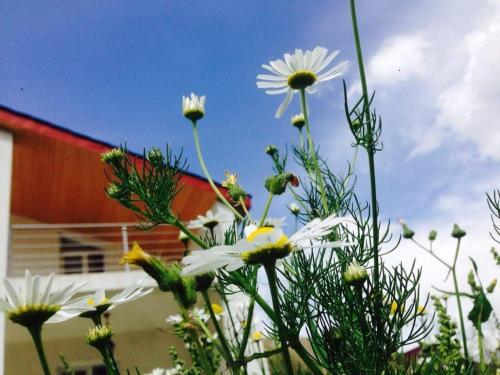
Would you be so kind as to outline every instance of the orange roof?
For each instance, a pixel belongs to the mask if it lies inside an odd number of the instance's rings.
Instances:
[[[5,107],[0,106],[0,127],[13,133],[14,143],[11,213],[45,223],[71,223],[132,222],[137,220],[134,214],[110,199],[104,194],[104,189],[108,182],[104,172],[105,167],[100,159],[100,153],[114,146]],[[179,213],[181,220],[188,220],[207,210],[215,203],[216,197],[205,178],[186,172],[182,177],[183,188],[173,203],[173,211]],[[223,193],[227,194],[226,189],[218,185]],[[142,159],[141,155],[133,154],[137,157]]]

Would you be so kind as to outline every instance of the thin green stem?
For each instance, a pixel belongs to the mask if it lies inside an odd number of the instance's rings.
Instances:
[[[184,233],[194,242],[199,246],[204,249],[207,249],[208,247],[203,240],[202,240],[187,228],[181,221],[174,217],[174,221],[171,223],[174,225],[178,228]]]
[[[428,253],[436,259],[446,267],[450,270],[452,269],[452,266],[451,266],[446,262],[435,254],[434,252],[422,245],[418,242],[412,238],[411,240],[419,247]]]
[[[50,369],[47,361],[43,346],[43,343],[41,337],[42,325],[37,325],[35,326],[27,327],[32,337],[43,371],[45,375],[51,375]]]
[[[304,115],[305,122],[306,136],[307,137],[310,156],[313,161],[316,172],[316,180],[319,186],[324,213],[325,217],[329,214],[327,198],[326,196],[324,179],[320,169],[310,129],[307,106],[305,89],[304,88],[300,90],[301,104],[301,108]]]
[[[255,303],[255,298],[256,297],[252,296],[250,298],[250,302],[249,307],[247,313],[247,318],[245,324],[242,340],[240,347],[239,354],[239,359],[243,359],[248,342],[249,337],[252,324],[253,315]]]
[[[369,98],[360,39],[355,6],[355,0],[350,0],[351,15],[355,42],[358,66],[362,89],[364,104],[364,114],[367,131],[367,143],[366,150],[368,155],[371,197],[372,223],[372,241],[374,257],[373,277],[374,293],[376,297],[374,316],[376,331],[376,337],[379,338],[383,329],[383,323],[380,316],[381,308],[380,279],[379,254],[378,206],[377,199],[375,169],[374,154],[375,150],[372,129]],[[380,373],[376,367],[375,374]],[[379,361],[375,361],[377,367]]]
[[[203,156],[201,149],[197,128],[196,121],[192,121],[193,129],[193,133],[196,150],[199,162],[203,172],[209,183],[212,188],[221,201],[228,207],[239,220],[243,220],[243,218],[239,212],[232,206],[222,194],[213,181],[204,161]]]
[[[462,341],[463,343],[464,355],[466,359],[469,359],[465,329],[464,319],[463,315],[463,311],[460,297],[460,293],[457,276],[456,271],[456,264],[460,247],[461,239],[457,238],[457,245],[453,265],[451,270],[454,284],[455,293],[457,301],[457,304],[459,312],[459,318],[461,329]]]
[[[274,321],[278,329],[283,359],[284,361],[286,372],[289,375],[293,375],[293,368],[290,355],[288,348],[287,337],[285,326],[281,315],[279,299],[279,293],[277,285],[277,276],[275,266],[275,261],[269,263],[264,265],[264,266],[269,283],[269,287],[272,300],[275,317]]]
[[[240,197],[239,202],[248,219],[253,222],[252,217],[246,206],[245,201],[246,200],[242,197]]]
[[[482,322],[481,324],[480,318],[482,314],[479,314],[478,323],[477,323],[479,328],[478,329],[478,345],[480,364],[480,369],[484,374],[484,372],[486,368],[484,356],[484,339],[481,327]]]
[[[224,334],[218,322],[215,314],[213,310],[211,301],[207,291],[205,290],[200,294],[202,294],[206,306],[209,312],[213,324],[215,328],[220,342],[224,352],[226,361],[228,362],[230,367],[231,367],[234,361],[232,355],[231,351]]]
[[[274,194],[273,193],[269,193],[269,195],[265,205],[264,211],[259,222],[258,227],[262,227],[263,226],[269,210]]]

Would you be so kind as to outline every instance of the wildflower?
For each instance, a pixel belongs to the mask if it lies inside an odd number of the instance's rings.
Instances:
[[[294,202],[292,202],[288,207],[292,214],[294,215],[298,215],[300,212],[300,207]]]
[[[347,219],[333,215],[323,220],[315,219],[288,238],[283,232],[281,228],[263,227],[258,228],[254,225],[247,226],[245,230],[246,238],[240,240],[231,246],[224,245],[212,247],[211,249],[194,251],[188,256],[183,258],[182,262],[185,266],[182,272],[183,275],[198,275],[225,267],[229,271],[233,271],[247,264],[261,264],[288,256],[292,251],[307,248],[333,248],[343,246],[342,242],[338,241],[327,243],[310,243],[314,240],[319,240],[330,233],[335,226],[346,221]]]
[[[367,278],[368,278],[368,274],[366,268],[362,267],[355,259],[348,267],[344,274],[344,280],[350,285],[362,285]]]
[[[226,180],[222,182],[222,186],[228,189],[228,193],[231,198],[234,202],[239,202],[241,199],[245,199],[247,197],[247,193],[244,190],[237,182],[237,174],[233,174],[227,171],[225,172]]]
[[[137,283],[126,288],[112,297],[108,298],[106,296],[105,289],[99,289],[93,294],[82,298],[84,299],[89,307],[94,309],[81,314],[82,317],[91,318],[102,315],[106,311],[112,310],[117,306],[140,298],[152,292],[152,288],[145,289],[141,284],[142,280]]]
[[[184,97],[183,95],[183,99],[182,108],[184,117],[192,121],[196,121],[203,118],[205,111],[204,106],[205,108],[205,104],[206,96],[200,96],[202,97],[197,96],[192,92],[190,97]]]
[[[305,118],[303,113],[299,113],[301,114],[294,115],[291,120],[291,124],[299,130],[299,131],[304,127],[305,123]]]
[[[223,314],[224,310],[221,306],[213,302],[211,306],[214,313],[214,314],[219,315]]]
[[[102,153],[101,154],[101,159],[104,163],[108,164],[113,165],[119,164],[124,158],[125,155],[122,149],[118,148],[114,148],[109,150]]]
[[[220,213],[215,214],[210,210],[208,210],[205,215],[198,215],[196,219],[189,222],[187,226],[190,229],[197,229],[206,228],[210,230],[216,227],[219,223],[228,221],[226,217]]]
[[[142,249],[137,242],[134,242],[131,250],[124,255],[120,262],[122,264],[131,264],[139,266],[144,268],[146,266],[150,265],[152,256],[145,252]]]
[[[466,234],[467,233],[456,224],[454,224],[452,232],[452,237],[459,239],[465,236]]]
[[[24,292],[21,291],[17,292],[9,280],[4,277],[5,296],[0,297],[0,310],[4,311],[10,320],[27,328],[40,326],[46,323],[52,323],[61,322],[77,316],[81,313],[91,309],[84,301],[71,299],[82,287],[84,283],[75,284],[73,283],[61,290],[56,292],[51,292],[54,275],[50,275],[44,289],[41,285],[41,277],[37,275],[33,276],[27,269],[25,275]]]
[[[89,329],[87,334],[86,339],[87,344],[93,347],[98,348],[102,348],[106,346],[109,342],[113,334],[110,326],[104,325],[99,325]]]
[[[257,342],[258,342],[264,339],[265,337],[262,333],[261,331],[256,331],[251,334],[251,340]]]
[[[345,61],[325,71],[324,70],[332,61],[340,51],[335,51],[327,56],[328,50],[322,47],[317,47],[313,50],[304,51],[300,49],[296,49],[294,54],[284,54],[284,61],[280,59],[274,61],[270,61],[269,65],[262,65],[263,68],[271,72],[273,75],[265,74],[261,74],[257,76],[257,87],[265,89],[267,94],[271,95],[282,94],[286,93],[285,98],[279,107],[276,113],[276,118],[281,117],[290,103],[294,93],[300,90],[305,90],[310,93],[315,92],[317,83],[328,81],[341,75],[345,70],[347,62]]]

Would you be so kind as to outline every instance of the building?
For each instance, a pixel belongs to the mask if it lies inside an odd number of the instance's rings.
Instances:
[[[146,277],[141,270],[118,265],[118,261],[132,241],[138,240],[143,248],[172,260],[179,259],[184,249],[178,241],[178,229],[166,225],[147,232],[136,229],[137,217],[107,197],[104,192],[107,181],[99,154],[113,146],[21,113],[0,106],[0,277],[7,276],[20,283],[25,269],[44,275],[55,272],[55,288],[74,281],[86,280],[85,293],[102,287],[115,292]],[[154,367],[169,367],[168,346],[182,344],[168,332],[165,317],[176,312],[176,305],[170,297],[156,290],[143,299],[119,307],[109,315],[115,333],[116,355],[121,368],[125,369],[137,365],[146,372]],[[47,355],[55,374],[62,372],[58,355],[61,351],[73,366],[80,369],[79,375],[98,375],[100,359],[96,351],[85,345],[84,336],[89,325],[85,319],[74,319],[66,323],[45,326],[44,333]],[[25,329],[12,323],[0,313],[0,367],[6,375],[38,374],[40,370],[35,350]],[[217,210],[226,209],[218,202],[207,181],[193,174],[186,173],[182,177],[183,188],[174,202],[174,212],[179,212],[182,220],[189,220],[209,209]],[[145,281],[153,286],[152,279]]]

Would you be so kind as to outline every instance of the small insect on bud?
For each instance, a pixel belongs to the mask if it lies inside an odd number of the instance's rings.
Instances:
[[[358,286],[363,284],[368,277],[368,273],[365,267],[361,266],[355,259],[348,267],[343,276],[345,281],[350,285]]]
[[[491,282],[488,286],[486,290],[487,290],[487,292],[491,294],[491,292],[492,294],[495,288],[497,283],[497,279],[495,277],[495,279],[491,281]]]
[[[435,230],[431,230],[429,233],[428,238],[430,242],[434,241],[437,237],[437,232]]]
[[[272,156],[275,155],[278,151],[278,149],[273,145],[268,145],[265,150],[266,154],[270,155],[268,156]]]
[[[460,239],[466,235],[466,232],[462,229],[456,224],[454,224],[453,229],[451,235],[455,238]]]

